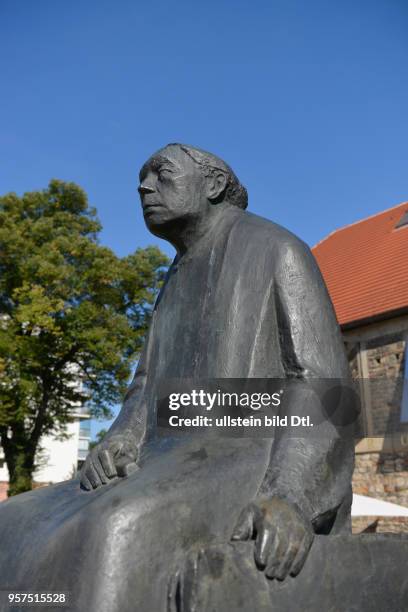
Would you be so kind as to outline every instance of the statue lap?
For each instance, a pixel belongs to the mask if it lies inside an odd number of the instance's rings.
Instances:
[[[222,438],[203,438],[196,436],[182,436],[178,438],[157,440],[143,449],[140,469],[125,479],[118,479],[92,492],[81,491],[76,480],[22,494],[0,505],[0,565],[3,569],[0,588],[56,591],[70,591],[74,609],[103,612],[166,609],[168,583],[177,566],[192,547],[228,541],[240,511],[256,495],[267,466],[271,440]]]

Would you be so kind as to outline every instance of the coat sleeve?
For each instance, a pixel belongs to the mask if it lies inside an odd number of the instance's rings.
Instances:
[[[108,436],[119,434],[122,435],[127,435],[135,439],[139,445],[148,437],[150,424],[149,422],[148,407],[149,403],[147,395],[148,382],[152,349],[155,333],[155,322],[157,306],[161,299],[171,272],[171,266],[167,273],[162,287],[157,297],[148,331],[134,377],[126,392],[120,412],[108,432]]]
[[[354,443],[352,438],[340,434],[338,426],[323,410],[316,394],[308,392],[309,382],[323,392],[333,378],[343,383],[349,381],[349,370],[341,335],[332,304],[319,269],[310,250],[306,245],[294,238],[281,247],[275,270],[275,286],[274,293],[277,316],[281,357],[288,383],[281,405],[282,414],[291,415],[318,417],[319,425],[316,431],[301,428],[296,438],[292,429],[278,428],[271,452],[270,463],[260,491],[263,496],[279,496],[295,504],[312,524],[316,532],[328,532],[335,521],[339,508],[351,503],[351,480],[354,462]]]
[[[143,350],[133,379],[127,390],[122,407],[117,417],[108,432],[109,436],[118,434],[135,438],[139,445],[146,438],[147,418],[147,404],[145,394],[147,375],[147,365],[149,349],[149,342],[148,337]]]

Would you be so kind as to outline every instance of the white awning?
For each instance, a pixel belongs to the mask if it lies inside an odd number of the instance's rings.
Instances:
[[[408,508],[378,499],[354,494],[353,497],[352,510],[351,512],[352,516],[374,516],[378,517],[383,516],[404,517],[408,517]]]

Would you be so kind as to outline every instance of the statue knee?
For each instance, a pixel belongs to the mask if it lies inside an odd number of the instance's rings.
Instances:
[[[108,533],[116,532],[119,530],[125,530],[128,532],[137,532],[144,533],[149,531],[159,524],[167,522],[166,515],[168,515],[169,505],[165,495],[128,497],[125,498],[115,497],[109,502],[109,508],[106,508],[106,514],[108,526]]]

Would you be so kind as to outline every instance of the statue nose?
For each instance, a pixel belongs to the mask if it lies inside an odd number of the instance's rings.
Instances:
[[[155,190],[153,188],[146,185],[141,184],[138,188],[138,191],[140,195],[146,195],[144,194],[154,193]]]

